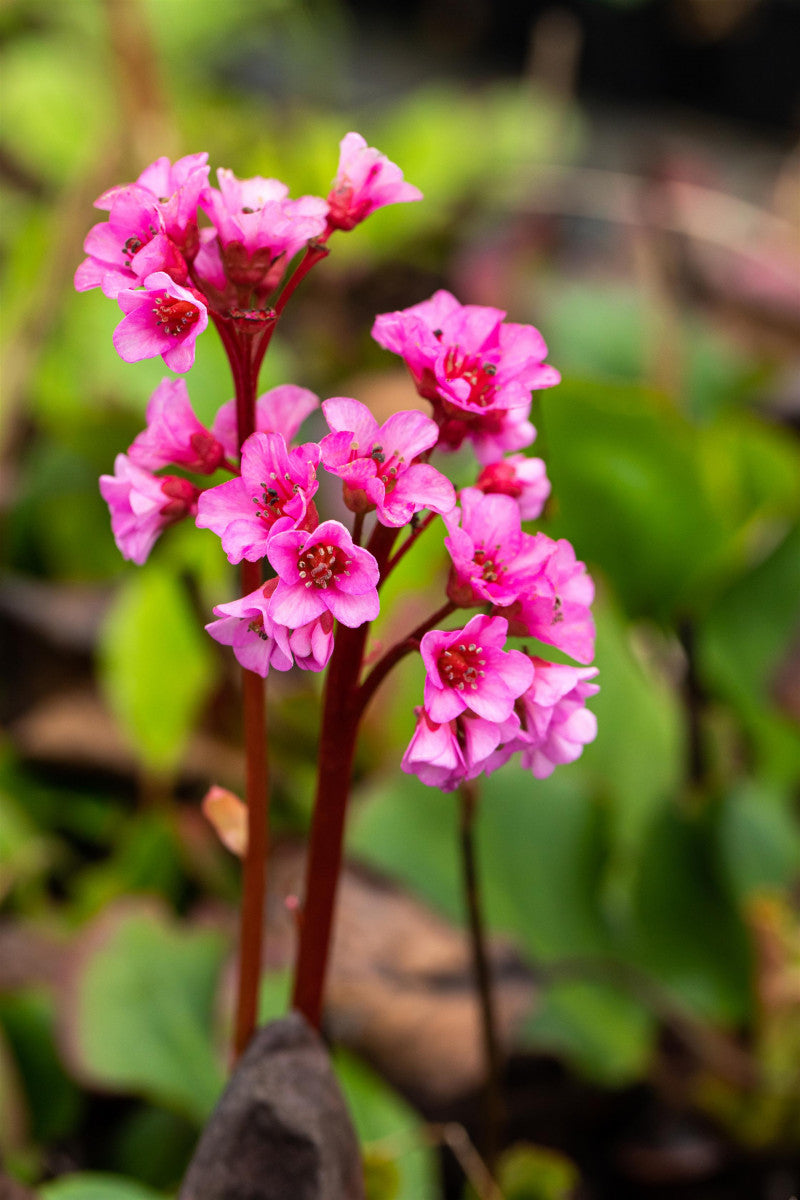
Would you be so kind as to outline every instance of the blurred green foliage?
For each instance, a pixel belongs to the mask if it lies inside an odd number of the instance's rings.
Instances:
[[[554,489],[545,531],[571,539],[598,581],[599,736],[578,762],[542,782],[505,768],[484,786],[477,827],[488,925],[511,936],[542,977],[541,1001],[520,1035],[606,1085],[645,1078],[660,1029],[678,1019],[748,1034],[767,1068],[752,1130],[746,1123],[747,1094],[710,1080],[700,1097],[709,1110],[761,1146],[783,1133],[798,1084],[774,1065],[796,1054],[796,1021],[763,1012],[752,908],[765,893],[786,904],[800,867],[798,722],[776,685],[793,649],[800,592],[800,460],[795,432],[761,410],[782,361],[738,343],[697,309],[676,315],[680,386],[669,389],[652,369],[657,302],[629,279],[563,279],[540,242],[502,259],[532,219],[526,207],[543,162],[570,163],[585,145],[585,115],[526,84],[470,89],[430,80],[372,106],[352,96],[352,47],[342,9],[280,0],[227,0],[226,5],[149,0],[138,8],[143,45],[156,55],[140,122],[131,121],[130,63],[113,48],[100,0],[67,5],[21,0],[0,10],[4,63],[3,276],[5,389],[0,438],[16,487],[2,513],[3,571],[55,588],[86,580],[114,593],[96,647],[97,685],[163,806],[140,807],[130,785],[46,776],[19,758],[13,732],[0,757],[0,901],[7,916],[80,941],[82,955],[66,990],[18,981],[0,995],[0,1150],[22,1178],[41,1180],[49,1147],[78,1138],[98,1093],[131,1100],[89,1171],[44,1184],[43,1200],[148,1200],[172,1191],[224,1078],[220,1000],[227,944],[220,933],[184,917],[195,901],[229,902],[234,871],[168,804],[199,722],[224,703],[226,668],[200,626],[237,587],[212,536],[185,528],[169,531],[143,570],[121,564],[96,482],[136,435],[162,363],[122,364],[110,344],[119,313],[102,295],[70,291],[94,195],[157,156],[208,148],[213,164],[288,179],[294,193],[328,191],[340,136],[355,126],[400,165],[427,200],[381,212],[339,246],[318,274],[322,303],[299,301],[266,360],[263,388],[288,380],[338,394],[357,372],[394,366],[369,340],[364,295],[415,303],[437,284],[484,286],[480,263],[495,253],[514,319],[541,325],[565,382],[537,399],[535,420]],[[454,803],[396,770],[421,692],[421,670],[410,663],[377,698],[359,757],[360,782],[349,831],[349,851],[397,879],[455,922],[463,921]],[[416,1114],[365,1066],[342,1052],[335,1063],[365,1148],[370,1200],[428,1200],[436,1195],[432,1159]],[[299,830],[307,816],[313,760],[312,681],[275,693],[276,823]],[[441,545],[430,532],[389,583],[377,638],[400,636],[444,574]],[[504,1166],[508,1197],[558,1196],[570,1186],[570,1167],[526,1148]],[[198,415],[206,421],[232,392],[222,349],[211,334],[201,340],[188,386]],[[284,1010],[288,976],[266,977],[261,1016]],[[126,895],[158,897],[139,909]]]

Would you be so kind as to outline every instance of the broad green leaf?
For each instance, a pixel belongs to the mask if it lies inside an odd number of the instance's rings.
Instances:
[[[87,940],[82,966],[69,998],[70,1020],[68,1031],[70,1051],[81,1072],[99,1087],[137,1094],[200,1123],[208,1117],[221,1089],[225,1077],[212,1045],[213,1009],[219,972],[225,949],[221,936],[214,931],[190,929],[168,920],[155,909],[139,908],[109,910]]]
[[[658,805],[678,788],[684,769],[684,749],[683,718],[675,692],[658,670],[654,654],[646,655],[649,646],[665,649],[657,629],[627,625],[606,593],[601,592],[593,608],[597,626],[596,681],[601,691],[589,700],[589,708],[597,715],[598,736],[583,752],[579,767],[592,781],[594,794],[604,797],[613,857],[612,868],[620,876],[613,884],[620,887],[630,877],[643,837]]]
[[[54,1042],[54,1029],[58,1008],[53,997],[42,989],[26,988],[15,992],[9,992],[0,996],[0,1027],[4,1030],[18,1067],[27,1102],[32,1137],[39,1143],[47,1144],[66,1139],[74,1133],[83,1113],[84,1099],[73,1080],[65,1072]]]
[[[791,886],[800,872],[800,831],[785,797],[762,785],[744,781],[723,800],[719,814],[718,837],[722,868],[736,898],[743,903],[757,890],[782,890]]]
[[[435,1200],[438,1194],[435,1161],[432,1149],[423,1142],[421,1117],[375,1073],[354,1056],[340,1050],[334,1054],[334,1067],[364,1152],[367,1182],[372,1182],[372,1188],[368,1190],[368,1200]]]
[[[653,822],[642,851],[634,897],[634,925],[631,942],[631,957],[636,966],[653,976],[702,1017],[727,1024],[741,1023],[751,1015],[751,953],[748,935],[720,871],[714,848],[714,812],[697,815],[682,812],[670,801]]]
[[[525,1037],[530,1045],[564,1055],[586,1076],[608,1086],[621,1086],[645,1074],[653,1050],[656,1028],[655,1019],[645,1005],[620,986],[608,983],[577,979],[548,985],[542,993],[541,1004],[526,1024]]]
[[[512,933],[534,959],[555,959],[574,954],[589,955],[607,952],[609,939],[599,899],[607,846],[602,809],[588,797],[575,772],[567,767],[541,782],[512,764],[488,778],[482,788],[477,823],[481,878],[487,917],[493,927]]]
[[[119,1176],[100,1173],[81,1172],[64,1176],[43,1186],[40,1191],[40,1200],[164,1200],[160,1194],[129,1179]]]
[[[169,770],[178,764],[196,719],[214,681],[216,660],[209,642],[182,586],[165,568],[152,561],[139,571],[126,575],[101,633],[99,652],[99,672],[102,685],[114,713],[146,765],[153,769]]]
[[[639,387],[590,383],[566,382],[541,396],[541,407],[550,474],[557,503],[556,530],[573,541],[579,557],[600,565],[615,587],[629,614],[666,618],[690,600],[698,578],[706,569],[709,557],[718,555],[727,533],[703,488],[696,430],[660,396]]]

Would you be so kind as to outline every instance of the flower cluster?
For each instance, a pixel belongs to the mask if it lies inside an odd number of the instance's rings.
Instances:
[[[540,334],[532,326],[511,324],[502,310],[463,304],[445,290],[403,311],[378,315],[372,334],[383,347],[403,357],[419,395],[431,404],[430,416],[415,409],[395,413],[381,425],[359,400],[338,396],[322,402],[308,390],[288,383],[254,399],[259,365],[287,299],[310,267],[325,255],[331,234],[352,229],[380,206],[422,198],[395,165],[353,132],[342,140],[338,172],[328,196],[291,199],[283,182],[268,178],[241,179],[222,169],[212,187],[205,154],[151,164],[134,183],[112,189],[96,201],[109,217],[90,231],[75,282],[79,291],[98,286],[124,311],[113,344],[127,362],[160,355],[178,373],[193,366],[195,340],[213,320],[231,361],[237,389],[207,427],[196,417],[183,379],[164,378],[147,408],[147,425],[100,483],[121,554],[142,564],[165,527],[188,516],[218,536],[230,563],[260,564],[254,579],[270,577],[240,598],[217,606],[207,631],[252,672],[325,669],[333,652],[337,625],[355,629],[374,621],[380,609],[379,586],[438,515],[450,564],[442,615],[478,609],[455,628],[440,629],[434,616],[385,660],[398,661],[409,649],[421,654],[427,677],[414,733],[402,761],[403,769],[446,791],[494,769],[519,751],[522,764],[540,778],[579,755],[596,730],[585,700],[594,693],[593,584],[569,543],[522,527],[541,516],[551,488],[542,460],[522,453],[537,436],[530,419],[531,391],[559,383]],[[459,490],[431,459],[467,445],[478,460],[472,479]],[[339,481],[344,509],[354,514],[351,527],[317,511],[322,474]],[[581,665],[555,664],[506,643],[515,637],[552,645]],[[319,440],[299,440],[303,421],[312,415],[329,429]],[[250,413],[243,421],[242,400],[249,393]]]

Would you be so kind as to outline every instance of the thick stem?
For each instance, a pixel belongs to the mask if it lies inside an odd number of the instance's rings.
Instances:
[[[473,965],[479,1000],[485,1068],[484,1100],[485,1108],[485,1134],[483,1152],[489,1172],[493,1176],[500,1145],[503,1111],[500,1078],[501,1060],[493,992],[482,910],[474,836],[474,829],[477,795],[473,782],[465,782],[459,790],[460,810],[460,847]]]
[[[305,893],[302,911],[292,1002],[314,1028],[320,1028],[323,999],[338,881],[342,863],[346,811],[350,787],[353,761],[362,707],[359,702],[358,684],[369,625],[365,624],[355,629],[338,625],[326,679],[318,760],[317,785],[307,859]],[[368,545],[382,572],[396,536],[396,530],[376,524]]]
[[[243,868],[238,991],[234,1045],[236,1058],[244,1051],[256,1027],[262,954],[268,837],[268,772],[265,715],[265,685],[261,676],[243,669],[243,714],[246,766],[246,799],[248,818],[248,836]],[[255,404],[258,371],[252,367],[249,342],[244,345],[232,333],[230,349],[238,348],[244,351],[231,358],[236,390],[237,436],[239,448],[255,428]],[[241,568],[243,594],[249,594],[262,584],[261,564],[244,561]]]
[[[327,968],[338,880],[342,861],[345,819],[358,726],[358,714],[354,699],[369,624],[355,629],[338,627],[326,682],[318,763],[318,779],[307,861],[305,896],[302,912],[298,953],[292,1002],[314,1028],[320,1028],[325,977]]]

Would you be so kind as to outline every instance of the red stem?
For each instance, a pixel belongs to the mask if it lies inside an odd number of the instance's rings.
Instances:
[[[358,726],[358,711],[353,702],[369,625],[365,624],[354,630],[339,625],[326,681],[318,765],[318,779],[306,870],[306,890],[300,928],[300,936],[292,1002],[314,1028],[319,1030],[337,887],[342,860],[345,819]]]
[[[248,835],[243,870],[238,991],[234,1045],[235,1057],[239,1057],[246,1047],[256,1027],[262,955],[268,838],[268,773],[265,719],[265,682],[259,675],[243,669],[243,714],[246,767],[246,799],[248,818]],[[220,333],[230,358],[235,383],[238,449],[255,428],[255,404],[258,374],[259,351],[250,338],[239,338],[235,330],[227,328]],[[242,594],[248,594],[260,586],[262,578],[261,564],[244,561],[241,567]]]
[[[359,700],[358,684],[369,622],[355,629],[337,625],[333,653],[328,668],[324,695],[318,766],[317,785],[306,869],[305,897],[300,924],[299,942],[292,1002],[314,1028],[320,1028],[326,971],[329,957],[337,888],[342,862],[346,811],[350,788],[353,761],[362,706]],[[383,570],[397,531],[378,524],[373,531],[367,546]]]

